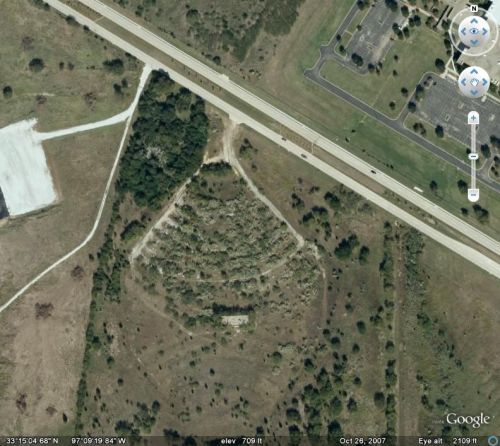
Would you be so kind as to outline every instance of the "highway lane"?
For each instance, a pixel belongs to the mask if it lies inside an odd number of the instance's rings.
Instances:
[[[500,242],[485,234],[477,228],[467,223],[458,217],[441,208],[430,200],[389,176],[377,170],[371,165],[274,106],[259,97],[197,59],[181,50],[117,11],[98,0],[79,0],[79,2],[87,6],[129,32],[208,79],[216,85],[232,94],[296,133],[372,179],[423,210],[482,246],[499,255],[500,255]],[[143,57],[152,58],[142,51],[110,32],[100,25],[90,21],[94,28],[100,30],[98,34],[105,33],[111,42],[132,54],[139,51]],[[179,82],[184,85],[187,79],[176,72],[177,77],[185,79]],[[197,84],[191,83],[196,89],[201,90]],[[165,70],[173,73],[172,69],[166,66]],[[49,4],[55,3],[50,0]]]
[[[472,248],[441,233],[434,228],[418,219],[326,163],[320,160],[290,141],[283,140],[280,135],[189,79],[150,56],[143,51],[109,31],[102,26],[57,0],[46,0],[50,5],[65,15],[71,15],[84,25],[107,40],[123,49],[154,68],[167,70],[172,79],[184,86],[227,113],[235,121],[246,125],[310,164],[332,177],[408,224],[415,227],[423,233],[500,279],[500,264]],[[500,254],[499,243],[490,237],[482,233],[475,228],[458,219],[458,228],[468,236],[468,225],[473,236],[478,242],[495,252]],[[292,119],[296,124],[291,128],[301,128],[304,135],[312,135],[318,138],[315,145],[327,147],[327,151],[334,152],[338,146],[305,126],[295,121],[279,110],[277,114],[289,124]],[[412,191],[384,174],[380,173],[375,175],[381,184],[390,184],[396,189],[396,193],[401,192]],[[353,159],[353,163],[356,168],[367,175],[371,175],[370,171],[373,167],[361,160],[354,157],[339,147],[341,154],[345,152]],[[417,194],[416,195],[438,213],[445,211]],[[219,74],[214,72],[222,85],[229,83]],[[137,30],[143,29],[138,25],[134,25]],[[128,23],[129,19],[125,18],[123,23]],[[103,11],[109,8],[104,6]],[[259,103],[263,101],[258,98]]]

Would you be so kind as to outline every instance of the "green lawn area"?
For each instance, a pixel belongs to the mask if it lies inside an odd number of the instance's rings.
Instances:
[[[453,137],[446,134],[441,138],[436,135],[434,126],[415,115],[410,113],[405,120],[404,124],[408,129],[413,130],[413,125],[416,123],[420,123],[426,130],[425,138],[455,156],[466,161],[468,147],[467,147]]]
[[[311,82],[303,74],[304,70],[313,66],[319,55],[319,46],[329,41],[347,13],[351,4],[344,0],[334,0],[336,8],[327,9],[325,13],[317,18],[314,28],[310,22],[297,30],[292,44],[277,53],[280,60],[275,65],[275,70],[267,72],[256,86],[247,86],[253,91],[327,137],[409,187],[419,186],[426,195],[442,207],[456,215],[464,218],[474,224],[478,224],[466,197],[459,192],[457,185],[458,179],[469,180],[467,176],[457,171],[456,168],[440,160],[420,146],[391,130],[353,107],[348,103]],[[481,192],[481,205],[490,211],[490,222],[480,226],[483,231],[496,237],[500,237],[500,201],[497,194],[484,186]],[[431,180],[438,184],[437,194],[432,194],[429,187]],[[467,217],[462,216],[460,208],[466,208],[470,211]],[[434,58],[430,64],[434,66]],[[436,33],[434,39],[439,37]]]
[[[343,66],[335,60],[330,60],[325,63],[321,72],[322,76],[331,82],[343,88],[365,102],[373,106],[389,116],[397,117],[400,111],[405,105],[408,99],[400,93],[403,86],[411,93],[419,82],[423,74],[429,71],[435,71],[435,61],[438,57],[443,60],[447,59],[446,52],[441,36],[427,27],[423,26],[410,28],[410,38],[403,40],[396,40],[391,47],[384,60],[380,74],[373,73],[365,75],[359,75],[352,70]],[[396,103],[393,109],[388,105],[392,102]],[[393,71],[397,71],[397,76],[393,75]]]
[[[142,64],[132,58],[128,58],[123,51],[96,37],[82,27],[66,20],[52,9],[38,8],[32,0],[2,2],[2,25],[0,29],[0,38],[3,42],[1,55],[0,76],[0,89],[11,87],[11,94],[0,94],[0,128],[17,121],[32,118],[38,119],[38,129],[47,131],[100,120],[126,110],[134,96]],[[122,59],[123,67],[114,71],[103,68],[104,60]],[[39,60],[38,69],[30,69],[30,61]],[[121,85],[121,94],[115,93],[114,84]]]

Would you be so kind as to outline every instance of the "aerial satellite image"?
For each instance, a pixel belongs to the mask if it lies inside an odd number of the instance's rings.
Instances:
[[[0,0],[0,445],[101,445],[202,446],[232,445],[321,446],[500,446],[500,0]]]

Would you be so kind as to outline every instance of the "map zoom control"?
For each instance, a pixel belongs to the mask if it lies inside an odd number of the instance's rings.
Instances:
[[[487,93],[490,83],[490,78],[487,72],[480,67],[472,66],[462,71],[459,77],[458,84],[460,90],[463,95],[470,98],[479,98],[483,96]]]
[[[479,16],[471,16],[464,19],[460,24],[458,33],[462,43],[471,48],[479,48],[485,45],[490,40],[490,26],[486,20]]]

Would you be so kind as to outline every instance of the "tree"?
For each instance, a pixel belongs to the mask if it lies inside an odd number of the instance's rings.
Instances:
[[[483,208],[478,204],[474,204],[473,206],[473,210],[476,217],[480,223],[486,223],[489,219],[489,212],[487,209]]]
[[[374,400],[375,406],[379,408],[380,409],[384,409],[385,407],[385,396],[383,392],[375,392],[374,396]]]
[[[13,93],[13,91],[11,87],[9,86],[5,86],[3,89],[3,97],[7,99],[12,97]]]
[[[443,73],[445,70],[445,63],[442,59],[438,58],[436,59],[435,60],[435,66],[439,73]]]
[[[429,185],[430,189],[433,193],[436,193],[438,189],[438,185],[436,181],[434,180],[432,180]]]
[[[300,413],[294,408],[288,408],[286,411],[286,416],[288,421],[295,422],[300,422],[301,418]]]
[[[337,420],[333,420],[328,426],[328,435],[333,436],[338,436],[342,435],[342,429],[340,424]]]
[[[417,84],[415,91],[415,96],[417,100],[418,101],[419,101],[424,98],[425,94],[425,90],[423,86],[421,84]]]
[[[467,182],[461,179],[459,181],[458,179],[457,186],[458,188],[461,193],[466,194],[468,190],[468,186]]]
[[[354,233],[347,238],[342,239],[338,246],[335,248],[334,253],[338,259],[346,259],[350,257],[354,248],[359,244],[357,237]]]
[[[359,67],[361,67],[362,66],[364,62],[362,57],[356,53],[353,53],[351,56],[351,60]]]
[[[29,63],[29,70],[35,73],[39,72],[43,70],[45,66],[43,59],[39,58],[33,58]]]
[[[408,17],[409,15],[409,8],[405,5],[400,8],[401,12],[404,17]]]
[[[480,147],[481,152],[482,154],[485,158],[489,158],[491,156],[491,152],[490,148],[488,144],[482,144]]]
[[[415,112],[417,107],[415,102],[411,101],[408,104],[408,108],[410,112]]]
[[[390,10],[394,12],[397,10],[398,6],[398,4],[396,0],[385,0],[385,4]]]
[[[495,135],[491,135],[490,138],[490,142],[492,146],[496,148],[500,148],[500,138]]]
[[[444,137],[444,129],[441,125],[437,125],[435,128],[435,132],[437,137],[442,138]]]

